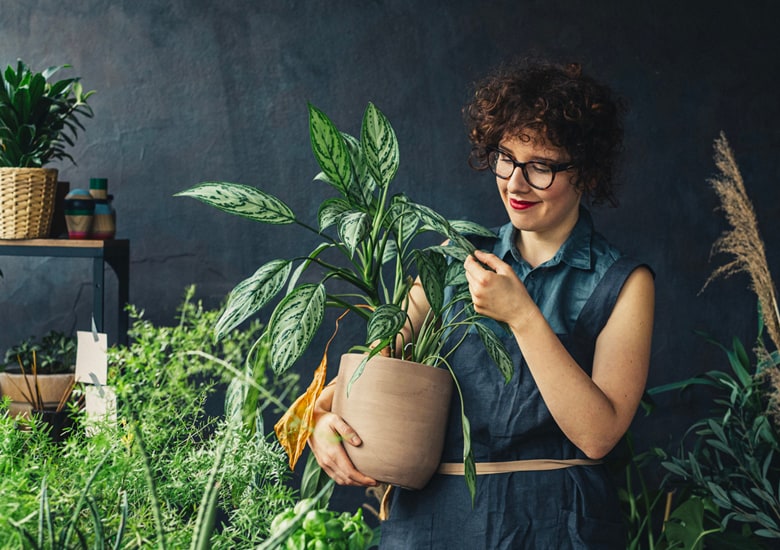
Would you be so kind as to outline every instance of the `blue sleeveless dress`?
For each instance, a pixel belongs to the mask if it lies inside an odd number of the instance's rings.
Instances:
[[[388,520],[382,522],[381,550],[465,549],[472,550],[509,550],[624,549],[626,541],[616,491],[604,464],[547,471],[527,471],[477,476],[475,503],[473,507],[463,476],[436,474],[426,487],[416,492],[394,488]],[[512,266],[556,333],[581,367],[590,374],[596,338],[607,321],[626,277],[640,264],[623,256],[594,231],[589,213],[582,207],[577,225],[553,259],[533,269],[521,258],[514,245],[516,230],[509,223],[498,230],[498,239],[479,240],[477,247],[492,252]],[[462,389],[466,413],[471,423],[472,442],[476,463],[531,459],[567,459],[588,458],[565,437],[551,416],[513,338],[496,323],[489,319],[486,324],[502,337],[517,368],[508,385],[486,353],[477,332],[472,332],[450,358]],[[454,392],[442,462],[462,462],[462,432],[459,397]]]

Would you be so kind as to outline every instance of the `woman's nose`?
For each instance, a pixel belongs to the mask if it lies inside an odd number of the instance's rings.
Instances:
[[[516,193],[526,193],[530,191],[531,187],[528,183],[520,167],[516,167],[513,173],[507,183],[507,190]]]

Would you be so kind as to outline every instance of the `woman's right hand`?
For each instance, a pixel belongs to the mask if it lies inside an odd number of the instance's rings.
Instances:
[[[315,404],[314,419],[314,429],[309,438],[308,443],[318,463],[326,473],[330,477],[339,485],[358,486],[377,486],[377,481],[364,475],[355,468],[344,448],[345,443],[358,447],[362,442],[356,432],[340,417],[331,411],[332,398],[335,387],[331,385],[325,388]]]

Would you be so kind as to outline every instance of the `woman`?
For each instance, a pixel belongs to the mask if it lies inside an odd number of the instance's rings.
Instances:
[[[627,431],[644,389],[649,363],[654,304],[653,273],[645,266],[624,256],[595,231],[583,202],[615,204],[613,169],[622,140],[621,107],[608,88],[583,75],[577,65],[561,66],[545,63],[527,63],[495,73],[481,83],[464,113],[474,148],[472,166],[492,171],[510,222],[498,229],[498,238],[479,240],[476,251],[464,264],[476,311],[511,328],[509,336],[494,322],[495,333],[504,335],[518,370],[506,385],[474,333],[450,357],[463,391],[478,474],[476,497],[473,507],[462,476],[459,404],[453,404],[440,471],[422,491],[394,490],[389,519],[382,524],[382,548],[513,549],[626,548],[617,498],[602,460]],[[340,443],[360,445],[359,435],[329,410],[333,392],[329,387],[317,402],[316,427],[309,443],[322,468],[341,485],[372,485],[376,482],[356,471]],[[415,288],[412,324],[423,318],[427,307],[423,292]]]

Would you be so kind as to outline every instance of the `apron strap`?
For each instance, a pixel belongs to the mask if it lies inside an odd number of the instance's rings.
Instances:
[[[601,464],[602,460],[580,459],[531,459],[529,460],[503,461],[501,462],[480,462],[475,464],[477,475],[481,475],[525,471],[543,471],[561,469],[576,466],[591,466]],[[463,463],[441,463],[436,473],[446,475],[464,475],[465,471]]]

